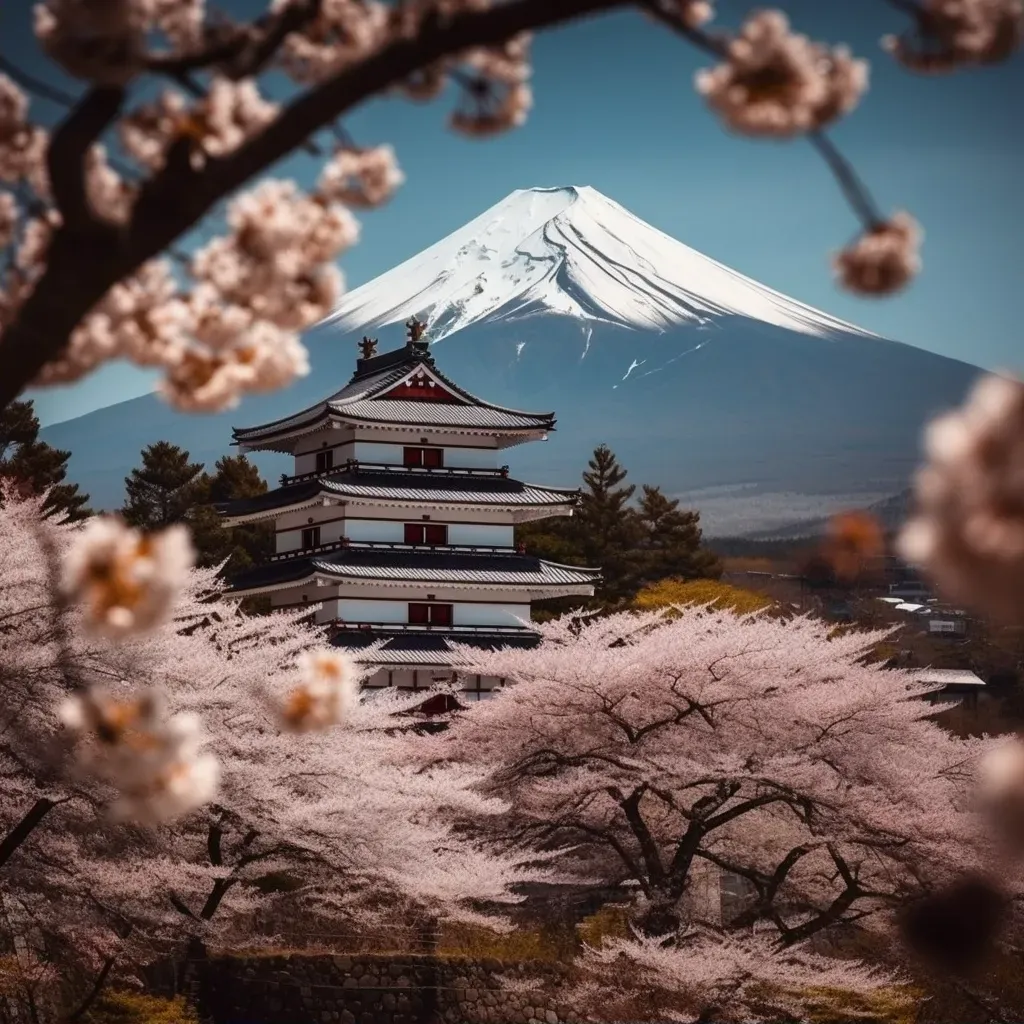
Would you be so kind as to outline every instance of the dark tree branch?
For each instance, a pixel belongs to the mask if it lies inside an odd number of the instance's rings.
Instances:
[[[84,160],[90,147],[115,120],[121,109],[125,94],[122,88],[98,87],[90,90],[54,133],[47,155],[48,171],[56,205],[62,217],[65,228],[75,230],[88,228],[97,223],[96,217],[89,204],[87,196]]]
[[[66,1019],[66,1024],[74,1024],[86,1014],[100,994],[107,980],[108,976],[116,961],[115,956],[107,956],[89,992],[78,1006]]]
[[[40,798],[36,802],[21,819],[7,834],[0,843],[0,866],[4,865],[54,807],[63,801],[56,801],[45,798]]]

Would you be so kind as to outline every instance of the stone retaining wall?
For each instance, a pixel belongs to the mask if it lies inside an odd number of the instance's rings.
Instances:
[[[578,1020],[558,997],[565,984],[567,970],[562,965],[533,961],[518,964],[488,959],[369,955],[338,956],[297,954],[289,956],[215,959],[190,965],[181,986],[186,994],[198,1001],[215,1024],[440,1024],[576,1024]],[[518,982],[515,991],[501,987],[502,978]]]

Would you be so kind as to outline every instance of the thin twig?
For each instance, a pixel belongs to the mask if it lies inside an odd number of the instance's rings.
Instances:
[[[654,19],[704,52],[717,57],[726,57],[728,50],[728,36],[722,33],[712,35],[699,29],[688,26],[675,14],[666,9],[659,0],[645,0],[641,8]]]
[[[23,70],[8,58],[0,54],[0,71],[4,72],[16,83],[39,97],[66,107],[73,107],[79,102],[80,97],[64,91]]]
[[[866,230],[875,229],[885,222],[868,190],[856,174],[852,166],[824,133],[817,131],[807,134],[810,143],[824,160],[833,174],[845,198],[860,220]]]

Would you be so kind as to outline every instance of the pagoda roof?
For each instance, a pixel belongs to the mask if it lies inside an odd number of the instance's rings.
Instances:
[[[489,633],[484,629],[472,634],[459,634],[438,632],[403,634],[384,639],[378,632],[363,630],[341,630],[332,635],[331,644],[355,652],[357,661],[367,664],[377,665],[454,667],[472,665],[472,653],[459,648],[464,648],[491,651],[505,647],[534,648],[540,641],[539,635],[525,629],[518,633]],[[368,649],[367,656],[360,658],[358,652]]]
[[[600,577],[600,570],[560,565],[524,554],[479,553],[358,548],[330,552],[319,556],[314,552],[308,555],[278,561],[243,572],[231,580],[231,593],[244,593],[282,589],[311,582],[365,582],[394,585],[427,583],[454,586],[494,586],[540,590],[594,585]]]
[[[287,511],[337,501],[396,503],[441,505],[505,507],[553,507],[575,504],[578,491],[529,484],[498,475],[435,473],[381,469],[367,471],[353,466],[342,467],[321,478],[287,485],[256,496],[222,504],[217,508],[224,520],[238,522],[271,518]]]
[[[462,388],[438,370],[425,343],[409,343],[405,347],[378,356],[358,360],[356,373],[343,388],[316,404],[294,415],[262,425],[233,430],[234,443],[245,448],[273,448],[285,439],[323,428],[334,421],[416,428],[448,428],[458,431],[513,433],[549,432],[555,428],[554,413],[535,413],[512,409],[484,401]],[[405,397],[389,397],[408,381],[421,380],[444,396],[443,400],[421,400]]]

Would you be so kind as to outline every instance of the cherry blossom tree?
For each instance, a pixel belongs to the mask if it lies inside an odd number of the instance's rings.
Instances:
[[[359,670],[292,613],[249,618],[222,595],[215,569],[190,570],[173,531],[145,538],[114,520],[94,519],[81,528],[40,519],[41,502],[8,495],[0,519],[0,768],[0,892],[12,927],[43,961],[60,964],[64,977],[79,976],[87,994],[110,975],[188,946],[194,958],[210,944],[252,944],[254,910],[303,916],[306,923],[378,924],[421,913],[502,924],[496,910],[512,901],[516,883],[543,875],[514,855],[493,854],[454,829],[454,822],[503,812],[505,803],[480,793],[481,769],[457,766],[428,768],[414,708],[424,696],[377,695],[359,699]]]
[[[624,614],[582,621],[568,618],[543,625],[540,648],[480,654],[473,671],[502,675],[516,684],[457,720],[437,742],[439,758],[494,767],[487,791],[509,798],[512,813],[479,826],[500,849],[560,848],[566,877],[631,889],[630,917],[637,937],[591,954],[594,977],[616,977],[635,994],[637,978],[655,978],[679,1012],[709,1012],[715,1021],[751,1014],[766,985],[784,1002],[822,970],[820,984],[859,989],[882,983],[856,964],[823,965],[812,943],[855,926],[888,935],[897,908],[964,873],[991,869],[995,854],[983,820],[973,807],[975,778],[991,742],[953,738],[928,718],[932,711],[911,675],[866,664],[864,656],[884,633],[832,632],[827,624],[807,617],[791,620],[690,607],[664,613]],[[722,879],[745,896],[723,901],[719,889]],[[1003,881],[1011,888],[1020,882],[1010,870]]]
[[[50,58],[82,83],[82,92],[67,96],[6,62],[0,83],[0,245],[10,254],[0,286],[0,407],[27,385],[73,381],[112,357],[164,369],[162,393],[179,408],[196,411],[228,408],[243,392],[280,387],[308,368],[297,332],[321,318],[339,296],[343,281],[333,261],[358,239],[351,209],[384,203],[403,179],[389,146],[361,147],[339,126],[339,118],[373,95],[395,91],[415,100],[432,99],[453,83],[459,92],[451,129],[472,136],[491,136],[523,124],[531,106],[529,33],[618,8],[633,7],[708,56],[695,87],[726,129],[755,138],[808,139],[833,172],[861,225],[861,234],[834,260],[839,283],[865,295],[887,294],[905,285],[918,270],[920,229],[909,213],[883,214],[825,132],[856,108],[868,84],[868,63],[843,47],[810,40],[792,29],[781,10],[756,11],[735,29],[711,29],[716,10],[708,0],[275,0],[253,23],[238,23],[206,9],[204,0],[42,0],[35,7],[35,35]],[[933,73],[1006,60],[1021,39],[1022,0],[889,0],[907,31],[884,40],[887,52],[911,71]],[[324,155],[324,170],[310,195],[289,182],[266,179],[236,196],[299,146]],[[227,201],[226,233],[187,255],[174,244]],[[51,133],[31,119],[26,89],[67,104],[69,113]],[[270,70],[283,71],[295,88],[282,103],[263,94],[259,79]]]

